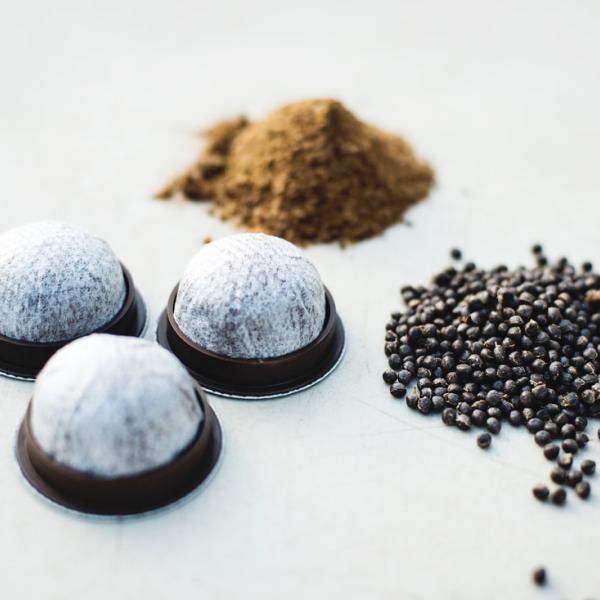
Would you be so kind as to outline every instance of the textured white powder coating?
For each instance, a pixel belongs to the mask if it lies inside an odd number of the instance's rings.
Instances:
[[[180,283],[174,311],[175,320],[185,335],[199,345],[213,352],[230,357],[247,359],[279,357],[304,347],[317,338],[323,328],[326,312],[325,293],[318,271],[296,246],[277,237],[256,233],[248,233],[226,237],[204,246],[187,266]]]
[[[192,380],[185,369],[171,354],[154,343],[136,338],[95,334],[71,343],[56,353],[45,366],[36,382],[32,404],[31,424],[34,437],[45,452],[59,462],[73,469],[103,478],[111,478],[135,475],[167,464],[193,440],[203,419],[202,409],[197,400]]]
[[[0,236],[0,334],[16,340],[31,342],[56,342],[68,340],[88,334],[109,323],[123,306],[126,294],[126,286],[121,266],[118,260],[106,242],[70,225],[52,221],[44,221],[12,229]]]

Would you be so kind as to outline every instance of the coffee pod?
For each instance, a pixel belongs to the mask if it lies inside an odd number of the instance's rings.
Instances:
[[[28,409],[18,432],[16,454],[22,472],[31,485],[46,498],[67,508],[86,513],[105,515],[124,515],[142,513],[165,506],[187,495],[206,479],[216,465],[221,449],[221,430],[217,419],[200,387],[173,356],[153,342],[129,337],[96,334],[78,340],[64,347],[51,358],[38,377]]]
[[[188,264],[179,283],[172,292],[167,305],[159,320],[157,335],[159,343],[176,355],[205,390],[220,395],[241,398],[266,398],[287,395],[315,385],[330,373],[340,362],[345,346],[344,329],[331,294],[323,285],[317,269],[295,245],[277,237],[256,233],[246,233],[223,238],[204,246]]]
[[[48,360],[58,349],[74,339],[96,332],[130,336],[142,335],[146,322],[146,308],[127,269],[120,263],[106,242],[70,225],[52,221],[45,221],[18,227],[0,235],[0,374],[25,379],[34,379]]]

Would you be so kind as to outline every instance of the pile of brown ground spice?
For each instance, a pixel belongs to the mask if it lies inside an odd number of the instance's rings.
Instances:
[[[434,182],[434,174],[429,166],[417,159],[407,141],[360,121],[338,101],[327,99],[300,101],[280,108],[263,121],[252,123],[243,117],[217,124],[206,132],[207,144],[197,163],[160,193],[159,198],[168,198],[179,192],[189,199],[213,199],[215,213],[248,229],[276,235],[298,244],[339,241],[343,244],[377,235],[389,226],[402,220],[405,210],[427,195]]]

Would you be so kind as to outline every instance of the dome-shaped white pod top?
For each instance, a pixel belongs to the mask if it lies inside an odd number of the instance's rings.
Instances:
[[[44,221],[15,228],[0,235],[0,334],[15,340],[38,343],[65,341],[90,333],[109,323],[118,314],[124,303],[127,290],[121,265],[107,243],[73,226],[53,221]]]
[[[168,464],[195,439],[204,417],[192,380],[185,369],[171,354],[154,343],[136,338],[96,334],[78,340],[59,350],[44,367],[37,380],[31,405],[31,428],[34,439],[43,451],[60,463],[72,469],[99,477],[112,478],[136,475]]]
[[[263,359],[283,356],[306,346],[316,339],[322,330],[326,315],[325,293],[318,271],[296,246],[280,238],[258,233],[247,233],[226,237],[204,246],[187,265],[179,285],[174,311],[174,318],[182,332],[195,343],[212,352],[233,358],[252,359]]]

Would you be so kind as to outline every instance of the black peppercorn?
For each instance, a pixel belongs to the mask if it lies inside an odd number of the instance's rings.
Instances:
[[[391,369],[397,370],[401,368],[402,366],[402,359],[399,354],[393,354],[388,358],[388,363]]]
[[[580,467],[581,470],[584,474],[589,476],[595,474],[596,464],[593,460],[587,459],[586,459],[581,462]]]
[[[518,410],[511,410],[509,414],[509,420],[512,426],[518,426],[522,424],[523,420],[521,414]]]
[[[451,426],[455,424],[456,418],[456,412],[453,408],[447,407],[442,412],[442,420],[446,425]]]
[[[501,419],[503,415],[503,413],[501,409],[497,407],[490,407],[487,411],[487,413],[488,417],[492,417],[497,419]]]
[[[566,476],[567,472],[563,468],[559,467],[556,467],[551,470],[550,477],[553,482],[559,485],[564,484],[566,480]]]
[[[445,405],[442,397],[438,395],[436,395],[431,398],[432,406],[432,410],[437,413],[442,411],[443,410]]]
[[[397,376],[398,381],[406,385],[408,385],[413,377],[412,373],[408,370],[405,368],[398,371]],[[406,364],[403,366],[406,367]]]
[[[463,401],[458,404],[457,408],[458,412],[471,416],[472,410],[471,406],[466,402]]]
[[[457,407],[460,402],[460,397],[455,393],[447,393],[445,399],[447,404],[453,407]]]
[[[575,487],[578,483],[582,481],[583,476],[581,471],[576,470],[572,470],[567,472],[566,479],[566,484],[571,487]]]
[[[546,580],[546,572],[544,568],[543,567],[539,567],[534,570],[532,576],[534,583],[539,586],[543,586],[545,584]],[[540,251],[541,253],[541,249],[540,247]]]
[[[545,430],[540,430],[534,434],[534,439],[537,445],[544,447],[551,443],[552,436]]]
[[[492,439],[489,433],[483,433],[478,436],[477,441],[478,446],[483,449],[487,449],[491,445]]]
[[[390,393],[396,398],[401,398],[405,396],[407,390],[405,385],[399,382],[396,382],[391,385],[390,389]]]
[[[590,484],[586,481],[581,481],[575,485],[575,491],[579,497],[583,499],[587,499],[590,494],[591,488]]]
[[[544,430],[548,432],[553,439],[559,436],[559,429],[557,425],[553,422],[549,421],[544,424]]]
[[[491,270],[479,269],[471,262],[461,268],[450,267],[435,276],[430,287],[405,286],[401,291],[408,310],[394,312],[385,327],[385,353],[389,367],[382,375],[393,396],[406,398],[406,405],[426,414],[440,413],[443,422],[467,431],[473,425],[498,434],[503,418],[516,426],[524,422],[548,460],[556,460],[570,474],[561,480],[577,487],[578,471],[570,471],[575,453],[589,442],[586,432],[589,417],[600,417],[600,316],[587,294],[600,288],[600,276],[592,273],[592,264],[585,263],[579,270],[564,258],[550,264],[540,245],[535,246],[537,267],[512,270],[503,265]],[[553,440],[562,439],[563,456]],[[455,248],[450,255],[458,260],[462,254]],[[417,385],[407,393],[407,388],[414,379]]]
[[[526,424],[527,428],[530,432],[531,433],[535,433],[543,429],[544,425],[543,421],[540,420],[542,419],[536,418],[535,417],[529,419]]]
[[[501,423],[497,418],[493,417],[489,417],[486,421],[485,425],[487,430],[491,433],[493,434],[497,434],[500,432],[501,428]]]
[[[581,432],[577,432],[575,435],[575,441],[577,444],[579,448],[584,448],[587,444],[589,442],[589,438],[586,433]]]
[[[564,454],[558,458],[558,465],[564,469],[570,469],[573,463],[573,458],[572,454]]]
[[[566,500],[566,491],[563,487],[559,487],[550,495],[550,499],[554,504],[559,506],[564,504]]]
[[[474,425],[478,427],[483,427],[487,418],[486,413],[482,410],[478,409],[474,409],[471,414],[471,420]]]
[[[502,400],[504,395],[500,392],[495,390],[491,390],[487,393],[486,398],[486,400],[489,406],[493,407],[498,405]]]
[[[567,439],[563,441],[561,445],[564,452],[572,454],[576,454],[579,448],[575,440],[571,439]]]
[[[556,444],[550,443],[545,446],[544,447],[543,451],[545,456],[548,460],[556,460],[559,454],[559,448]]]
[[[417,403],[417,407],[419,411],[423,414],[429,414],[433,409],[433,403],[430,397],[426,396],[422,396]]]
[[[575,427],[572,424],[568,423],[561,427],[561,431],[560,431],[562,439],[573,438],[574,438],[576,431]]]
[[[542,484],[537,484],[532,490],[534,497],[541,501],[546,501],[548,498],[550,493],[548,487]]]
[[[397,379],[397,374],[394,370],[388,369],[383,374],[383,379],[385,383],[390,384],[394,383]]]
[[[469,416],[464,414],[459,414],[456,418],[455,423],[458,429],[465,431],[470,429],[471,425],[471,421]]]

